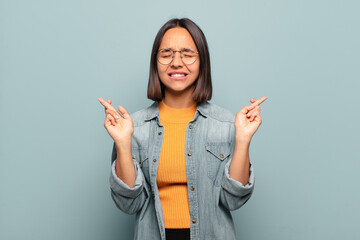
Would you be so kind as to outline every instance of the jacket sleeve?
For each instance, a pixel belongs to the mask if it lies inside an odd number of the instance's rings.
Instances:
[[[241,182],[231,178],[229,174],[229,170],[231,159],[226,163],[221,185],[220,192],[220,201],[223,206],[229,210],[235,210],[239,208],[247,202],[250,198],[252,194],[254,187],[255,180],[254,173],[254,169],[252,164],[250,163],[249,171],[250,171],[248,183],[244,186]],[[235,144],[235,131],[232,131],[232,135],[231,148],[233,154]]]
[[[111,195],[117,207],[124,212],[128,214],[132,214],[136,213],[141,210],[142,207],[149,196],[148,192],[148,187],[143,174],[139,165],[137,161],[133,159],[136,172],[136,179],[133,187],[131,188],[118,177],[115,170],[116,164],[116,149],[114,143],[112,154],[112,163],[110,176],[109,181],[110,181]]]
[[[220,192],[220,200],[223,206],[224,206],[229,210],[235,210],[239,208],[247,202],[250,198],[252,194],[254,187],[254,172],[252,164],[250,162],[250,174],[248,183],[245,186],[240,182],[231,178],[229,175],[229,167],[231,160],[225,166],[225,172],[223,176]]]

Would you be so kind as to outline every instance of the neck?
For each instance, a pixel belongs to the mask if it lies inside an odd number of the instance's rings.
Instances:
[[[168,106],[172,108],[176,108],[179,109],[184,108],[188,108],[194,105],[195,103],[195,102],[192,97],[192,91],[183,92],[182,94],[174,94],[170,93],[167,91],[165,91],[165,96],[163,100],[164,103]]]

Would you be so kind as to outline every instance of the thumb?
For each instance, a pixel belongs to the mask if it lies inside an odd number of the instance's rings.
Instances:
[[[123,108],[120,104],[118,107],[119,112],[122,114],[125,119],[131,119],[130,115],[129,114],[125,108]]]
[[[245,115],[256,106],[252,105],[246,105],[245,107],[240,110],[240,113],[244,115]]]

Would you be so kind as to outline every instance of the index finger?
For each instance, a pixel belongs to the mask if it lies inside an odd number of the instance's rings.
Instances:
[[[255,106],[258,105],[259,105],[267,99],[267,97],[265,96],[259,99],[253,103],[251,104]]]
[[[117,110],[110,104],[100,97],[98,99],[101,104],[106,108],[111,109],[115,111]]]

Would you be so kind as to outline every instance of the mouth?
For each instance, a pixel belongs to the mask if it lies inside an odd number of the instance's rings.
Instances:
[[[172,72],[168,74],[170,77],[185,77],[189,74],[183,72],[179,73],[181,72]]]
[[[171,80],[182,81],[186,80],[188,75],[188,73],[175,71],[173,72],[171,72],[168,74]]]

